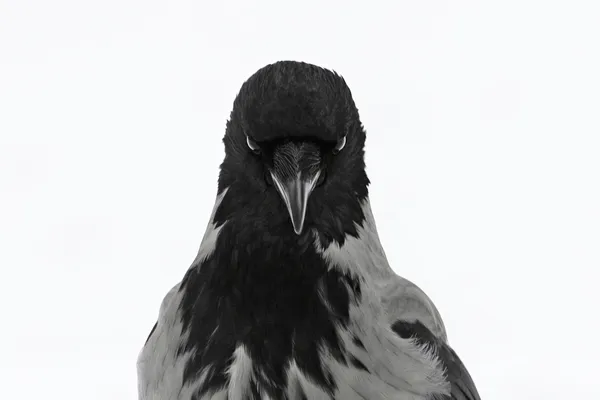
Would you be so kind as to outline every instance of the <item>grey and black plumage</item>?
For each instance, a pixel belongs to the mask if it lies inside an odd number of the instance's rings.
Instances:
[[[180,283],[174,286],[163,300],[158,319],[138,358],[139,399],[152,400],[365,399],[437,399],[480,400],[468,371],[448,343],[443,322],[434,304],[416,285],[392,272],[380,243],[370,205],[364,159],[365,133],[350,91],[343,78],[334,72],[306,63],[278,62],[260,69],[245,82],[235,100],[224,138],[225,158],[221,166],[216,202],[197,256]]]

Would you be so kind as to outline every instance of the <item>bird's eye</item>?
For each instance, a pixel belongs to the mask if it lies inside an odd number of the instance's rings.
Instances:
[[[346,143],[346,136],[344,136],[340,139],[339,139],[334,148],[333,151],[334,154],[337,154],[345,147]]]
[[[247,144],[251,151],[252,150],[255,154],[259,154],[260,152],[260,148],[258,144],[253,139],[248,136],[247,137]]]

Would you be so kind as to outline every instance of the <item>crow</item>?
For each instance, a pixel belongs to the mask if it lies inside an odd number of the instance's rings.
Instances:
[[[157,321],[137,359],[139,400],[274,400],[435,399],[480,400],[479,394],[467,369],[449,345],[443,321],[433,302],[415,284],[393,273],[379,239],[368,195],[369,180],[365,171],[364,152],[366,134],[350,90],[341,74],[306,62],[280,61],[264,66],[246,80],[235,98],[224,136],[225,157],[221,165],[215,204],[196,258],[181,280],[163,299]]]

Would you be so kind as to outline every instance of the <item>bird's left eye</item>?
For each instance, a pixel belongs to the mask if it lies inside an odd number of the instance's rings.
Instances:
[[[247,144],[250,149],[251,150],[256,154],[260,153],[260,147],[253,139],[248,136],[247,137]]]
[[[345,147],[346,143],[346,136],[344,136],[340,139],[339,139],[334,148],[333,151],[334,154],[337,154]]]

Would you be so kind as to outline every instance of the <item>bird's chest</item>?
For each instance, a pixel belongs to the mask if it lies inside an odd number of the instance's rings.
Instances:
[[[248,393],[254,398],[292,399],[296,398],[290,385],[290,380],[297,379],[297,371],[304,371],[302,379],[313,381],[319,386],[332,388],[332,375],[321,367],[321,360],[324,349],[337,355],[343,346],[337,333],[337,327],[344,320],[332,310],[333,306],[325,302],[314,286],[309,288],[299,281],[295,287],[272,287],[268,290],[254,288],[255,292],[232,293],[225,295],[212,296],[205,302],[213,306],[202,311],[198,307],[190,320],[184,312],[180,316],[186,326],[187,337],[182,339],[181,354],[194,354],[187,360],[183,377],[184,383],[197,381],[201,377],[200,393],[207,394],[226,387],[229,399],[246,399],[240,393]]]
[[[256,304],[245,307],[235,301],[224,299],[219,300],[197,299],[199,305],[204,302],[214,306],[195,315],[199,320],[186,321],[184,293],[178,293],[164,310],[157,326],[140,355],[138,362],[141,399],[181,400],[200,399],[206,400],[285,399],[290,400],[313,399],[381,399],[388,398],[417,400],[421,398],[405,393],[389,384],[379,368],[372,367],[365,358],[371,357],[364,349],[366,342],[385,343],[382,339],[359,337],[358,332],[369,328],[357,326],[348,313],[347,298],[339,299],[340,294],[331,298],[337,285],[329,285],[327,293],[300,303],[294,303],[275,295],[271,304]]]
[[[140,365],[141,371],[148,379],[148,385],[140,390],[142,400],[189,400],[193,399],[212,400],[300,400],[311,399],[334,400],[380,400],[392,398],[399,400],[410,400],[425,399],[394,388],[376,370],[367,370],[349,348],[341,344],[333,348],[323,340],[306,341],[302,337],[312,337],[308,331],[298,336],[288,351],[280,345],[287,341],[273,335],[266,335],[261,343],[240,342],[230,351],[223,350],[230,344],[217,338],[204,349],[180,354],[176,349],[156,343],[171,335],[177,333],[179,329],[175,326],[162,332],[157,328],[157,340],[151,340],[140,358],[145,358],[144,365]],[[197,357],[210,357],[210,362],[198,364]]]

